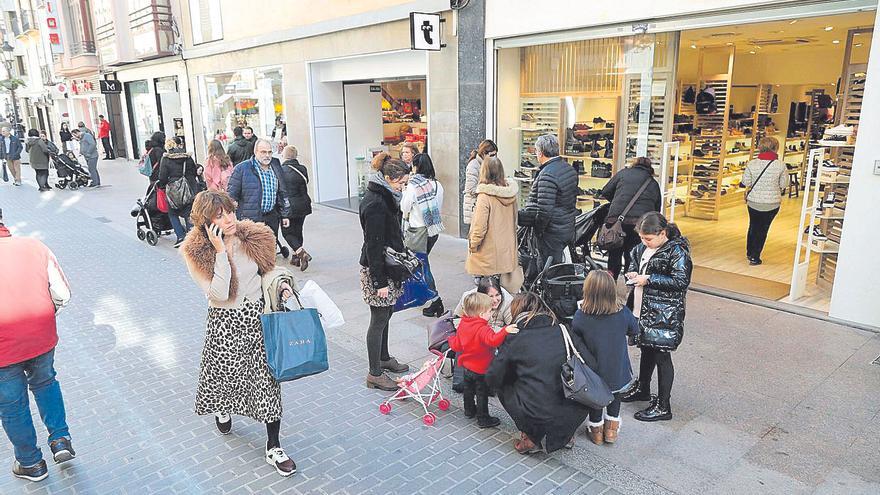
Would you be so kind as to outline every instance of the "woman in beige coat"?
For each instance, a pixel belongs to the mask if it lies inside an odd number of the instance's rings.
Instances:
[[[481,165],[479,183],[476,188],[477,196],[469,234],[469,251],[465,266],[467,273],[477,276],[494,275],[501,275],[501,284],[509,292],[513,294],[518,292],[522,284],[522,272],[518,265],[516,233],[518,187],[515,181],[506,179],[502,163],[497,157],[487,156]]]

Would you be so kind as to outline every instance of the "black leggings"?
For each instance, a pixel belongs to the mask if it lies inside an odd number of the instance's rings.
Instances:
[[[366,337],[369,363],[369,371],[372,376],[379,376],[382,374],[381,361],[390,359],[388,348],[388,338],[389,324],[393,311],[393,306],[381,307],[370,306],[371,317]]]
[[[43,190],[46,189],[51,189],[48,183],[49,173],[49,169],[36,169],[35,172],[36,181],[37,181],[39,189]]]
[[[609,417],[615,418],[619,418],[620,414],[621,402],[616,393],[615,398],[605,409]],[[593,423],[598,423],[603,420],[603,409],[599,409],[589,408],[589,421]]]
[[[650,384],[655,367],[657,368],[658,380],[658,399],[665,401],[669,400],[674,379],[674,368],[670,352],[658,350],[650,348],[642,348],[641,351],[639,385],[642,390],[650,390]]]
[[[280,447],[280,441],[279,437],[280,431],[280,419],[275,421],[266,423],[267,435],[268,439],[267,444],[267,449],[276,448]]]
[[[625,236],[623,246],[618,249],[612,249],[608,251],[608,269],[616,281],[621,272],[629,266],[631,259],[631,252],[634,247],[640,243],[640,238],[638,234],[635,230],[635,226],[624,222],[622,225]]]
[[[293,252],[297,252],[303,245],[303,228],[305,217],[303,216],[295,216],[289,218],[289,227],[282,227],[283,238],[285,239]]]

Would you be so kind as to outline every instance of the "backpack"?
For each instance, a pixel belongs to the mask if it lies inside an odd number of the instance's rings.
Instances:
[[[151,160],[149,153],[144,153],[141,158],[138,164],[138,169],[139,173],[145,176],[150,177],[153,171]]]
[[[186,179],[185,170],[186,172],[186,160],[183,165],[183,171],[182,176],[169,182],[166,187],[166,194],[168,203],[170,208],[177,210],[183,209],[193,201],[194,195],[189,183]]]

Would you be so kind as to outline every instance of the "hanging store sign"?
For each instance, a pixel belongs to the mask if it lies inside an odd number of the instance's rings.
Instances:
[[[122,82],[115,80],[99,80],[100,90],[101,94],[120,94],[122,91]]]
[[[50,48],[52,54],[60,54],[64,53],[64,49],[61,38],[59,15],[59,11],[57,9],[57,0],[45,0],[46,14],[46,18],[48,37]]]
[[[72,93],[77,95],[89,93],[94,93],[94,87],[92,82],[87,80],[72,80],[71,83],[71,87]]]
[[[410,16],[411,49],[417,50],[440,51],[444,45],[441,42],[441,37],[440,26],[442,21],[440,14],[435,14],[412,12]]]

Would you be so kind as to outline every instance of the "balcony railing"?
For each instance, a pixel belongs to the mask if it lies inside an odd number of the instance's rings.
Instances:
[[[92,55],[96,54],[96,46],[94,41],[80,41],[76,42],[71,42],[71,56],[88,55]]]

